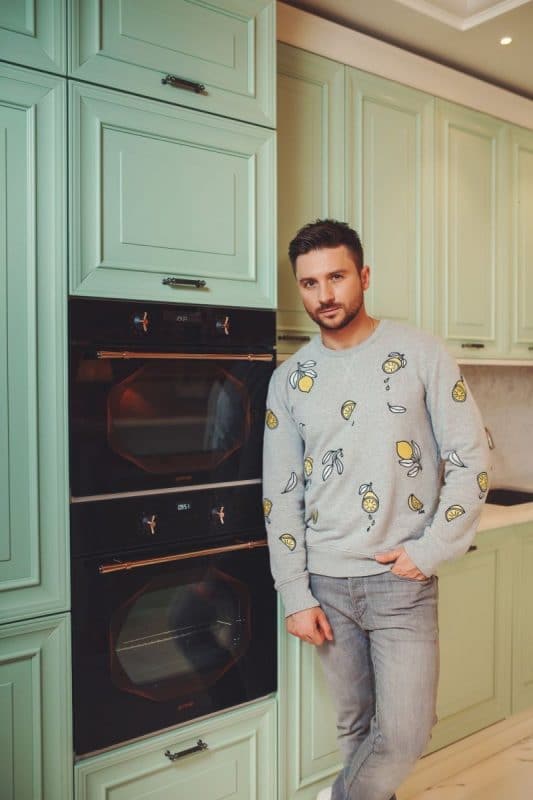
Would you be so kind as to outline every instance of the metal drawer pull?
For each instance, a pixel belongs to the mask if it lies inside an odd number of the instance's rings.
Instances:
[[[182,278],[173,277],[169,278],[162,279],[162,284],[174,287],[175,286],[188,286],[196,288],[204,288],[206,285],[206,281],[202,279],[190,279]]]
[[[126,571],[147,566],[159,565],[172,562],[244,550],[248,550],[267,546],[267,539],[262,539],[234,545],[215,547],[202,550],[138,560],[134,562],[117,562],[99,565],[98,570],[100,574],[105,574]]]
[[[164,754],[170,761],[175,761],[183,757],[194,753],[203,751],[208,749],[208,744],[199,739],[196,746],[192,747],[176,753],[172,753],[167,749]]]
[[[461,346],[462,348],[479,349],[483,349],[486,345],[482,343],[462,343]]]
[[[98,359],[114,359],[167,360],[234,361],[246,361],[253,362],[257,361],[272,362],[274,358],[273,353],[210,353],[154,352],[132,351],[97,351],[96,355]]]
[[[471,545],[468,549],[467,553],[474,552],[472,551],[477,551],[478,547],[474,545]]]
[[[295,334],[281,334],[277,336],[279,341],[306,341],[304,342],[310,341],[311,337],[307,335]]]
[[[184,89],[197,94],[208,95],[208,93],[205,88],[205,85],[197,82],[187,80],[171,74],[168,74],[160,81],[164,84],[168,84],[175,88]]]

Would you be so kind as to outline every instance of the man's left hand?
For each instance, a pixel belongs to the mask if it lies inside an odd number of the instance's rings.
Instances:
[[[386,564],[394,562],[392,567],[391,572],[399,577],[414,580],[422,581],[427,580],[427,576],[419,570],[409,557],[404,548],[399,548],[388,552],[376,555],[375,558],[379,563]]]

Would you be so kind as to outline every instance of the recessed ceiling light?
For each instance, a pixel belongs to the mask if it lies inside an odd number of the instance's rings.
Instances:
[[[508,45],[512,43],[512,37],[508,36],[504,36],[506,37],[501,38],[500,43],[502,45]]]

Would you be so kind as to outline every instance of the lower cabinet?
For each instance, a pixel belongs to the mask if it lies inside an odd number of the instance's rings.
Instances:
[[[483,532],[477,536],[473,550],[458,560],[445,564],[439,572],[439,614],[441,665],[437,710],[438,718],[427,753],[440,749],[533,704],[533,642],[530,636],[533,599],[530,587],[533,570],[533,525],[529,524]],[[329,784],[341,765],[336,742],[335,719],[331,700],[314,648],[284,633],[284,621],[280,618],[280,651],[282,680],[280,687],[280,800],[314,800],[318,789]]]
[[[28,621],[2,625],[0,629],[0,712],[1,728],[0,767],[2,800],[72,800],[72,751],[70,685],[70,636],[68,615],[63,614]]]
[[[152,800],[221,800],[226,797],[235,800],[277,800],[276,757],[276,700],[272,698],[225,714],[190,725],[181,730],[168,732],[80,762],[75,768],[76,800],[140,800],[148,797]],[[201,750],[199,740],[208,746]]]

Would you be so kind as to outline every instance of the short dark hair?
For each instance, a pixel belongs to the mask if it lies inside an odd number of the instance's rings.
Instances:
[[[317,220],[302,227],[290,243],[288,252],[294,274],[296,270],[296,260],[298,256],[306,254],[311,251],[332,248],[345,245],[352,254],[358,271],[360,272],[364,263],[364,256],[362,244],[358,234],[347,223],[330,219]]]

